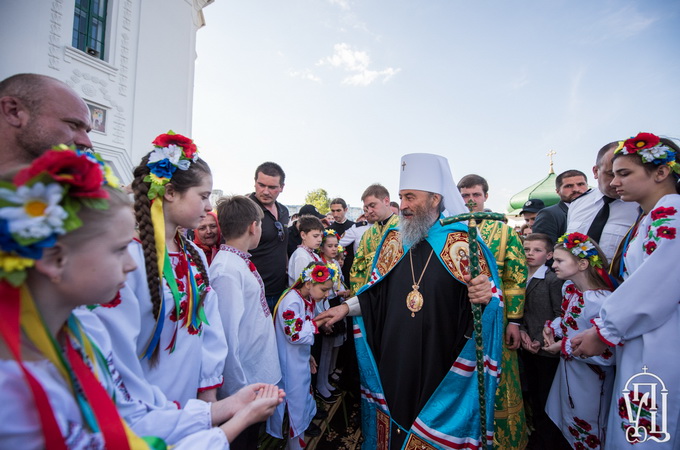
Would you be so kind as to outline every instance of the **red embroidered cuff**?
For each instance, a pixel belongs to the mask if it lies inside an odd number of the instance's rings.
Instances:
[[[598,336],[600,340],[609,346],[614,347],[618,344],[616,344],[612,343],[605,338],[602,334],[599,327],[595,321],[595,319],[591,319],[591,322],[596,330]],[[620,342],[619,345],[623,345]]]
[[[222,386],[223,384],[223,382],[220,383],[212,386],[202,387],[198,388],[198,393],[204,392],[212,389],[216,389]]]
[[[318,332],[318,327],[315,321],[313,320],[311,320],[312,325],[313,323],[314,330],[314,334],[318,334],[319,330]]]

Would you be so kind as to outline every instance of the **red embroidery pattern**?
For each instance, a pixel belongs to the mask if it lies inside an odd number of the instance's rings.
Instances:
[[[188,307],[187,292],[190,288],[190,282],[188,278],[189,272],[189,263],[191,268],[197,288],[199,297],[206,288],[202,275],[193,260],[189,259],[184,252],[170,254],[173,263],[177,286],[183,300],[181,300],[179,314],[174,306],[170,310],[168,318],[173,322],[181,322],[181,326],[187,326],[187,330],[190,335],[199,335],[202,330],[202,322],[197,329],[192,325],[187,325],[188,313]],[[198,301],[197,297],[194,301]]]
[[[651,211],[650,215],[652,219],[652,223],[649,227],[646,238],[643,242],[643,247],[647,255],[652,254],[657,248],[659,242],[663,239],[672,240],[676,238],[677,228],[666,225],[674,220],[673,216],[677,214],[677,210],[673,207],[660,207]]]
[[[102,307],[108,308],[112,308],[118,306],[121,302],[121,295],[119,290],[115,298],[109,302],[101,304]]]
[[[576,449],[594,449],[599,447],[601,443],[599,437],[591,433],[592,429],[592,425],[588,422],[584,420],[574,416],[572,423],[568,428],[571,435],[575,438],[574,447]]]
[[[633,392],[629,392],[628,396],[631,406],[633,417],[639,417],[638,425],[646,430],[648,436],[654,436],[659,438],[663,438],[662,433],[652,433],[651,420],[651,409],[657,407],[653,403],[651,397],[648,397],[646,402],[642,403],[640,399],[636,400],[635,401]],[[629,427],[634,424],[628,421],[628,415],[625,397],[621,396],[618,401],[618,408],[619,416],[623,419],[621,423],[621,428],[625,433]],[[638,442],[633,442],[634,444]]]

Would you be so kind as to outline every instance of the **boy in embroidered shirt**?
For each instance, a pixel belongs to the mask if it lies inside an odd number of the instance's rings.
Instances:
[[[321,221],[317,218],[313,216],[301,216],[298,220],[298,228],[302,239],[302,243],[293,253],[290,258],[288,268],[288,273],[289,285],[293,285],[296,281],[305,267],[310,263],[316,261],[320,261],[320,257],[316,253],[320,247],[323,239],[324,227]]]
[[[269,309],[266,302],[263,280],[251,260],[248,250],[256,248],[261,238],[263,211],[250,199],[244,196],[233,196],[220,199],[217,205],[217,217],[225,244],[221,245],[209,269],[211,284],[218,297],[218,306],[228,345],[228,352],[223,374],[225,383],[218,390],[218,399],[228,397],[256,379],[272,384],[278,383],[281,378],[275,335]],[[231,445],[231,449],[256,449],[260,424],[254,424],[244,431]]]
[[[543,338],[542,334],[545,323],[561,315],[562,288],[563,280],[558,279],[554,272],[549,270],[545,263],[553,257],[553,243],[548,235],[534,232],[526,237],[523,245],[527,260],[528,274],[523,321],[520,327],[520,338],[522,349],[519,354],[524,367],[522,375],[523,386],[527,386],[525,393],[532,407],[531,422],[533,429],[528,444],[534,448],[549,448],[553,449],[570,448],[561,433],[545,412],[545,406],[559,361],[559,356],[541,349]]]
[[[285,292],[274,310],[274,322],[277,341],[279,360],[281,365],[282,377],[279,387],[286,386],[286,399],[276,410],[267,423],[267,432],[272,435],[281,439],[284,435],[288,437],[288,449],[297,449],[304,448],[303,434],[310,424],[316,412],[316,403],[310,391],[311,373],[316,371],[316,366],[311,357],[311,346],[314,341],[314,335],[318,332],[317,327],[312,318],[314,314],[314,303],[324,300],[338,278],[338,272],[335,265],[327,265],[322,262],[311,262],[304,269],[293,286]],[[282,431],[283,418],[287,409],[289,430]]]

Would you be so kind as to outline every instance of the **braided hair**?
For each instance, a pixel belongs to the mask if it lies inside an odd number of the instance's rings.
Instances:
[[[160,274],[158,265],[157,252],[155,241],[155,233],[151,217],[151,201],[147,195],[150,187],[150,182],[144,181],[145,177],[150,174],[150,169],[147,165],[149,160],[150,153],[143,157],[140,163],[134,170],[133,175],[132,188],[134,196],[134,210],[143,251],[148,285],[154,318],[159,319],[162,299],[161,294],[162,290],[159,285]],[[175,171],[170,182],[175,191],[181,194],[185,192],[190,188],[201,184],[203,176],[211,173],[209,166],[205,161],[199,158],[195,162],[191,163],[188,169]],[[198,251],[185,237],[180,234],[180,246],[186,249],[190,258],[195,264],[204,280],[205,286],[209,286],[208,272]],[[202,304],[209,289],[203,289],[198,304]],[[158,346],[151,357],[152,362],[157,361],[158,355]]]

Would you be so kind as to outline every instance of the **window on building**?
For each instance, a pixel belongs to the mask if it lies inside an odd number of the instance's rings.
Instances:
[[[75,4],[73,34],[72,46],[98,58],[104,59],[107,5],[107,0],[76,0]]]

